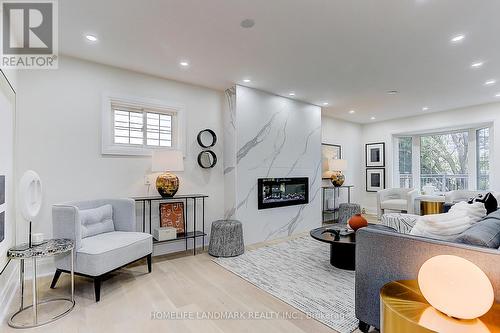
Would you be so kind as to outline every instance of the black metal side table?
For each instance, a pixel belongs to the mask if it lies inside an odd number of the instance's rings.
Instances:
[[[31,328],[41,326],[52,322],[62,317],[71,312],[75,305],[74,296],[74,241],[67,239],[52,239],[31,247],[26,244],[16,246],[8,250],[7,254],[8,258],[20,260],[20,281],[21,293],[20,306],[19,310],[12,315],[8,322],[9,326],[16,328]],[[39,301],[38,297],[37,282],[37,259],[52,256],[66,254],[70,251],[71,259],[71,298],[55,298]],[[32,259],[33,269],[33,279],[32,283],[33,295],[32,305],[24,306],[24,280],[25,260]],[[69,302],[69,307],[62,312],[48,319],[39,321],[39,305],[46,304],[52,302],[62,302]],[[33,312],[29,321],[18,320],[20,316],[29,310]]]
[[[152,202],[166,202],[179,201],[184,203],[184,233],[179,235],[173,239],[159,241],[153,238],[153,243],[154,245],[162,243],[166,243],[178,241],[185,241],[185,249],[188,250],[188,240],[193,239],[193,254],[196,255],[196,242],[198,238],[202,238],[202,251],[205,247],[205,238],[207,235],[205,232],[205,200],[209,196],[202,194],[183,194],[181,195],[176,195],[172,197],[150,196],[133,197],[132,199],[137,203],[142,203],[142,231],[148,233],[153,234],[152,211]],[[189,200],[192,200],[192,213],[193,231],[188,231],[188,204]],[[201,201],[202,221],[200,230],[197,224],[197,209],[198,199]],[[150,215],[146,218],[146,211]],[[147,221],[149,221],[149,227],[147,227]]]

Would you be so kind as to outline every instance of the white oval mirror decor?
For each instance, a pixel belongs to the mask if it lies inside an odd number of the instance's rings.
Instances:
[[[42,200],[42,187],[41,180],[39,176],[35,171],[30,170],[25,172],[20,181],[19,188],[19,205],[23,218],[30,222],[38,215],[41,208]]]
[[[427,260],[421,267],[418,274],[418,284],[423,296],[434,308],[451,317],[462,319],[475,319],[487,313],[492,306],[494,301],[494,293],[492,285],[485,273],[475,264],[463,258],[452,255],[438,255]]]

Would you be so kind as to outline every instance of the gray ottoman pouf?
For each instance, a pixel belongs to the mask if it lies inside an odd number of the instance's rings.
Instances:
[[[339,223],[342,224],[347,224],[351,217],[357,214],[361,214],[361,208],[359,204],[351,203],[341,203],[339,206]]]
[[[244,246],[242,224],[236,220],[219,220],[212,223],[209,247],[209,254],[216,257],[232,257],[240,255],[244,253]]]

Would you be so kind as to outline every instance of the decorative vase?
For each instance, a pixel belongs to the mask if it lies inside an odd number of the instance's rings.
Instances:
[[[357,215],[352,216],[348,223],[351,229],[352,229],[355,231],[363,227],[366,227],[368,224],[367,220],[360,214],[355,214]]]
[[[343,185],[345,181],[345,177],[342,172],[338,171],[333,171],[331,177],[331,181],[334,187],[339,187]]]
[[[173,197],[176,193],[178,191],[179,185],[179,180],[177,176],[171,173],[164,173],[160,175],[159,175],[156,180],[156,186],[159,193],[162,197]]]

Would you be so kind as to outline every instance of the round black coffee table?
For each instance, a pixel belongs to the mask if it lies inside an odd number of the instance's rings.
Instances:
[[[355,270],[355,232],[352,232],[347,235],[340,235],[336,237],[335,233],[329,231],[346,231],[346,227],[333,225],[334,226],[327,226],[311,230],[310,233],[311,237],[317,240],[330,244],[330,261],[331,265],[340,269],[349,270]]]

